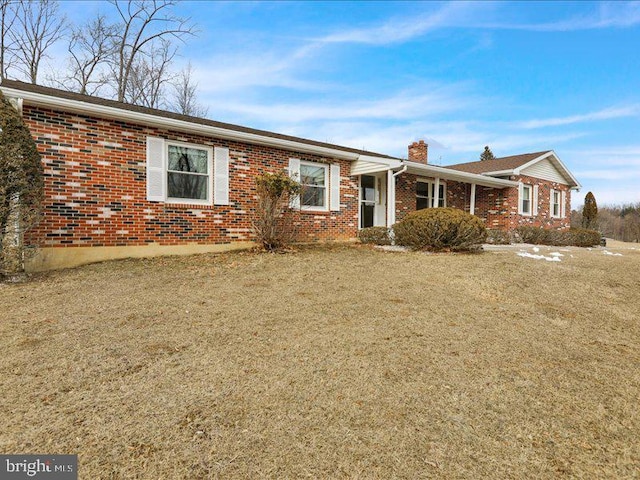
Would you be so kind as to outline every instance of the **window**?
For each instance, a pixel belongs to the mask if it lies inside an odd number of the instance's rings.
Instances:
[[[167,196],[169,200],[205,202],[209,202],[211,198],[211,180],[212,162],[210,149],[189,145],[167,142]]]
[[[561,214],[561,192],[557,190],[551,190],[551,213],[552,217],[560,218]]]
[[[213,147],[168,140],[161,138],[148,136],[146,152],[146,192],[148,201],[181,204],[220,205],[229,205],[229,149],[225,147]]]
[[[425,181],[418,180],[416,184],[416,210],[432,207],[435,190],[435,182]],[[438,207],[446,207],[446,194],[446,185],[440,182],[438,193]]]
[[[328,171],[328,165],[302,162],[300,164],[300,181],[302,189],[300,198],[301,202],[301,208],[313,210],[326,210],[328,205],[328,191],[327,187]]]
[[[521,204],[521,208],[522,214],[531,215],[531,203],[532,187],[529,185],[523,185],[522,188]]]

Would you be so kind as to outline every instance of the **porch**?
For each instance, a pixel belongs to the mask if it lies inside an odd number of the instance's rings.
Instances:
[[[449,206],[466,210],[472,214],[476,214],[476,204],[478,187],[486,187],[499,190],[518,187],[518,183],[514,181],[458,171],[412,161],[392,160],[381,162],[380,158],[372,159],[360,159],[352,165],[351,173],[359,179],[359,229],[374,226],[383,226],[390,227],[408,213],[424,208],[436,208]],[[464,186],[465,195],[457,197],[455,201],[448,201],[447,189],[455,186],[460,191],[460,185]],[[468,198],[465,192],[469,192]]]

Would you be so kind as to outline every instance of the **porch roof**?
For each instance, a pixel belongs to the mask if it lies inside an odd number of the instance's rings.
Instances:
[[[389,171],[400,172],[404,171],[410,174],[442,179],[483,186],[497,188],[514,187],[518,186],[518,182],[488,176],[484,175],[454,170],[448,168],[398,159],[386,159],[382,162],[377,158],[368,157],[370,158],[357,160],[352,164],[351,175],[363,175]]]

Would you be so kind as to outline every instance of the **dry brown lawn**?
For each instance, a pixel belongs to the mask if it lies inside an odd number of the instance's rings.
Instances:
[[[623,256],[604,255],[602,250],[570,249],[559,263],[516,257],[516,249],[472,255],[434,255],[386,252],[358,246],[311,248],[285,255],[245,253],[112,262],[35,276],[23,283],[0,285],[1,360],[0,445],[1,453],[78,453],[81,479],[124,478],[167,479],[242,478],[639,478],[640,458],[640,250],[618,245],[611,249]],[[541,247],[543,253],[559,249]]]

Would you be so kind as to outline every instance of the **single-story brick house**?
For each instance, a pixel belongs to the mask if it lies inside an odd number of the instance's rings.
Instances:
[[[255,201],[255,175],[287,169],[306,186],[295,211],[300,241],[355,239],[358,229],[370,226],[390,226],[415,209],[448,206],[463,209],[482,218],[489,228],[509,230],[524,224],[556,228],[568,228],[571,190],[581,186],[552,150],[445,167],[429,165],[425,141],[410,144],[407,159],[162,111],[5,79],[0,90],[19,109],[41,152],[45,175],[44,218],[25,241],[39,247],[38,254],[27,263],[28,270],[51,269],[116,258],[231,250],[252,245],[251,218]]]

